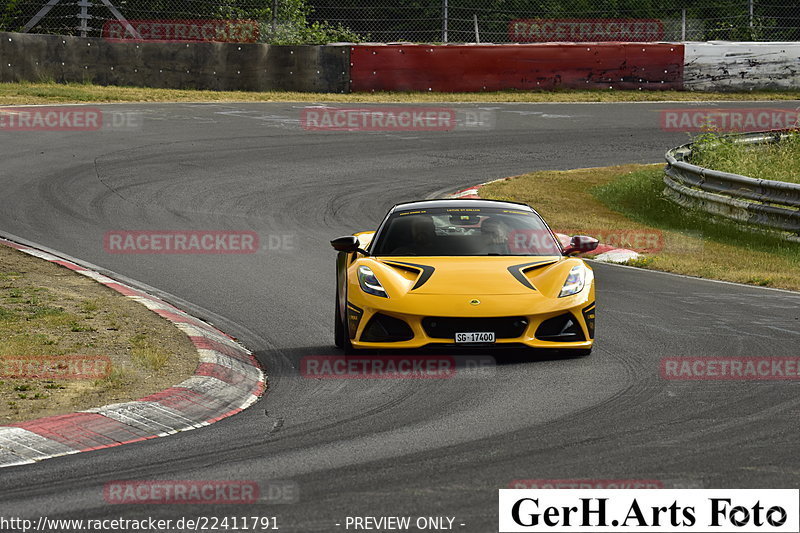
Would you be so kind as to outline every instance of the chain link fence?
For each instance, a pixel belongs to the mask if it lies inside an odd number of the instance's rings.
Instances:
[[[724,40],[751,41],[800,41],[800,4],[795,0],[529,0],[143,0],[0,0],[0,30],[102,37],[110,22],[130,21],[136,29],[144,22],[212,21],[247,21],[260,27],[254,40],[282,44],[319,43],[335,41],[407,42],[471,42],[494,43],[563,41],[691,41]],[[200,40],[225,40],[206,36]]]

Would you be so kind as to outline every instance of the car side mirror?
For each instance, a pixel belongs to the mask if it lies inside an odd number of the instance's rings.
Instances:
[[[351,236],[346,236],[340,237],[331,241],[330,242],[333,248],[338,251],[347,253],[358,252],[366,256],[370,255],[367,251],[360,248],[360,240],[355,236],[349,235]]]
[[[569,245],[564,251],[565,256],[577,253],[583,253],[593,251],[598,247],[599,243],[597,239],[587,236],[578,235],[571,237]]]
[[[358,250],[359,246],[359,241],[357,237],[352,235],[340,237],[330,241],[331,245],[336,251],[343,252],[354,252]]]

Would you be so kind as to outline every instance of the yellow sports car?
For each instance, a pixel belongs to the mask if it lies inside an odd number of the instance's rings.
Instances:
[[[431,346],[467,347],[512,346],[565,350],[578,355],[589,355],[594,342],[595,294],[593,270],[581,259],[568,256],[597,248],[597,239],[576,235],[565,249],[535,209],[523,204],[488,200],[450,199],[395,204],[376,230],[340,237],[330,242],[338,252],[335,335],[335,344],[349,353],[359,349],[410,349]]]

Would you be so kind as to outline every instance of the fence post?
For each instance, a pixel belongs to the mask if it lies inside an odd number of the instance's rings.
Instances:
[[[443,43],[448,43],[448,0],[443,0],[443,40],[442,38]]]
[[[682,41],[686,41],[686,8],[682,8],[681,13],[682,26],[681,33],[681,39]]]
[[[88,29],[88,20],[90,17],[88,13],[88,8],[91,7],[91,0],[81,0],[77,3],[80,8],[80,13],[77,15],[80,20],[80,31],[81,37],[86,37]]]

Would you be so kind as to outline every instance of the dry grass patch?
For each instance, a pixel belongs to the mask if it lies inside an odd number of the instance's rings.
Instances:
[[[139,304],[92,280],[67,269],[0,245],[0,424],[71,412],[112,403],[133,400],[165,389],[192,375],[198,361],[196,351],[186,335],[165,320]],[[70,369],[70,359],[78,355],[87,360],[110,362],[110,372],[92,376],[21,378],[16,371],[19,360],[32,360],[39,364],[57,365],[48,368]]]
[[[331,102],[354,103],[388,103],[493,102],[618,102],[677,101],[800,100],[800,91],[765,91],[713,93],[680,91],[561,90],[551,91],[510,91],[479,93],[385,92],[345,94],[272,91],[261,92],[186,90],[107,86],[87,84],[62,84],[51,82],[34,83],[23,82],[19,83],[0,83],[0,105],[85,103],[146,102]]]

